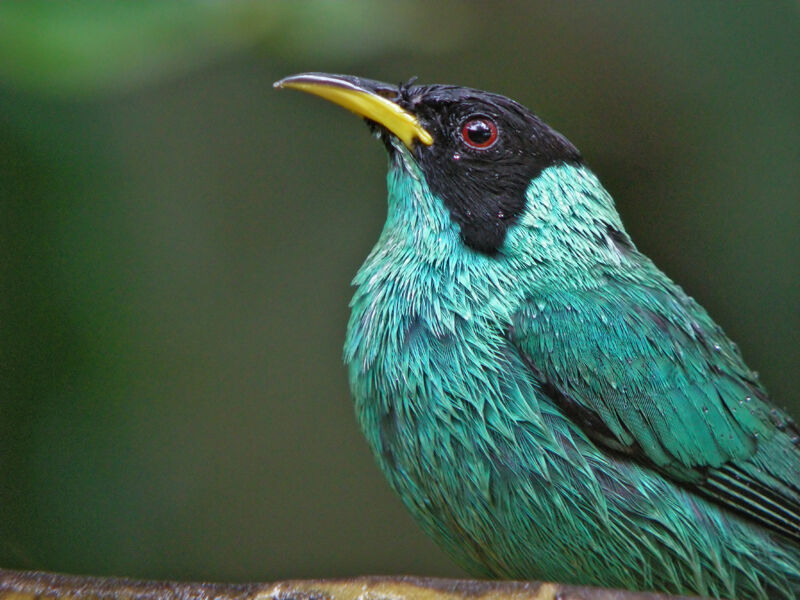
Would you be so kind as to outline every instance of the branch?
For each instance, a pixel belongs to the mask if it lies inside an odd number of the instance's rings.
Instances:
[[[0,600],[678,600],[685,597],[538,582],[521,582],[373,576],[348,579],[306,580],[293,580],[271,583],[222,584],[218,583],[185,583],[165,581],[144,581],[129,579],[65,575],[42,572],[25,572],[0,569]]]

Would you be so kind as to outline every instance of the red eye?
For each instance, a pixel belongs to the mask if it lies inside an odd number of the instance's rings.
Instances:
[[[463,140],[468,146],[478,149],[486,149],[493,145],[497,139],[498,133],[495,123],[489,119],[484,117],[470,119],[463,124],[461,131],[461,136]]]

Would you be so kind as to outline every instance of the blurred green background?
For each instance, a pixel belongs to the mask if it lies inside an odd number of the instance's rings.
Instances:
[[[635,242],[704,305],[741,347],[779,402],[800,415],[797,372],[800,325],[800,11],[797,3],[646,2],[556,3],[105,1],[68,3],[5,0],[0,9],[0,566],[164,578],[236,580],[380,573],[461,574],[412,522],[381,477],[354,422],[341,355],[352,276],[377,237],[385,212],[385,153],[356,118],[315,98],[271,89],[274,79],[307,70],[351,73],[396,82],[418,74],[422,82],[458,83],[504,93],[528,105],[577,144],[612,193]]]

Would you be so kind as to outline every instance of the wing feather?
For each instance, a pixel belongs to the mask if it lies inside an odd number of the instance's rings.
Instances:
[[[637,280],[607,280],[604,286],[540,296],[533,293],[516,315],[509,338],[553,400],[599,444],[623,452],[708,497],[800,543],[800,451],[797,428],[786,415],[771,405],[755,373],[747,368],[737,348],[697,303],[657,271]]]

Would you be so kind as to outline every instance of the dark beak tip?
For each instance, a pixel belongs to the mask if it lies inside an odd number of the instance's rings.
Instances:
[[[316,84],[374,93],[388,97],[397,95],[398,87],[378,81],[349,75],[333,74],[317,72],[306,72],[285,77],[273,83],[273,88],[278,89],[286,88],[288,84],[295,83],[299,83]]]

